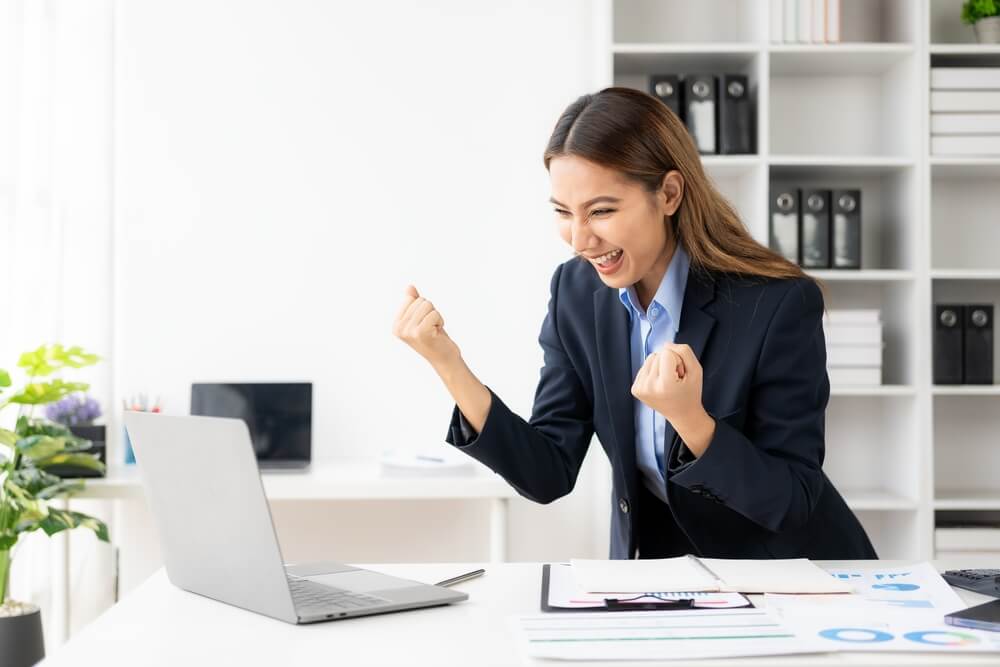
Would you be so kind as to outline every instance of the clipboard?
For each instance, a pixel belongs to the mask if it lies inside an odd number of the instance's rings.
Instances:
[[[543,612],[586,612],[693,610],[728,608],[753,607],[751,601],[744,595],[737,593],[652,593],[637,595],[633,593],[615,594],[582,594],[580,600],[568,600],[562,605],[559,600],[552,600],[554,589],[560,586],[554,582],[553,568],[566,568],[557,574],[561,579],[570,575],[568,564],[543,564],[541,586],[540,607]]]

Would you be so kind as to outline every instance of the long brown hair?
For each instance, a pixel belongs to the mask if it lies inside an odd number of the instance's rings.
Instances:
[[[655,97],[637,90],[621,87],[609,87],[595,94],[583,95],[567,107],[556,123],[544,155],[546,170],[554,157],[574,155],[618,171],[642,184],[652,194],[660,189],[664,175],[671,170],[678,170],[685,181],[682,201],[671,222],[675,238],[690,256],[692,269],[698,269],[774,278],[794,278],[807,276],[801,268],[754,239],[742,222],[737,212],[706,175],[694,142],[683,123],[670,109]]]

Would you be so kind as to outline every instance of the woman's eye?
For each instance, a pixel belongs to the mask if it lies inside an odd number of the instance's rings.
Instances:
[[[614,209],[597,209],[592,211],[591,215],[598,216],[602,216],[607,215],[614,212]]]
[[[555,213],[560,216],[568,216],[570,212],[560,209],[555,209]]]

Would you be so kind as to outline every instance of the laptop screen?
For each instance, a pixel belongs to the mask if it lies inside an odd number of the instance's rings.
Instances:
[[[275,464],[307,464],[311,457],[312,383],[194,383],[191,388],[191,415],[242,418],[247,424],[257,459],[262,465]]]

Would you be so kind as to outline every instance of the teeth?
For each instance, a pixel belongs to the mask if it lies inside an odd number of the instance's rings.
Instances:
[[[599,264],[605,264],[617,258],[622,252],[620,249],[618,249],[596,258],[594,261]]]

